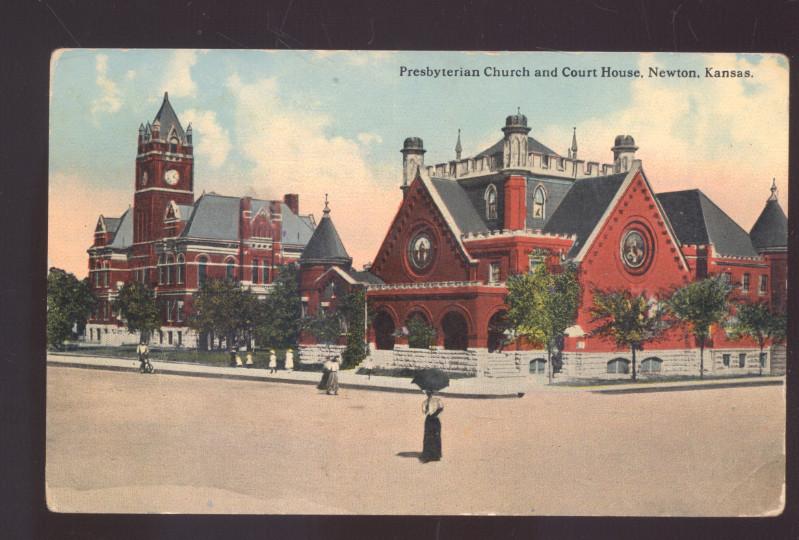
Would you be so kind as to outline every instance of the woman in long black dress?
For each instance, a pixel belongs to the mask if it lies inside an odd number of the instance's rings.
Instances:
[[[426,390],[427,398],[423,403],[422,410],[425,415],[423,450],[419,460],[424,463],[431,461],[439,461],[442,456],[441,429],[441,423],[438,417],[444,407],[442,401],[438,398],[433,397],[433,391]]]

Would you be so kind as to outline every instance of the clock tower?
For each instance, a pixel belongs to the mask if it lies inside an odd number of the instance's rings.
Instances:
[[[189,205],[194,203],[193,182],[193,149],[191,124],[184,130],[165,92],[162,104],[152,123],[141,124],[139,128],[136,162],[134,206],[134,243],[153,241],[163,237],[163,223],[166,210],[171,201],[183,205]]]

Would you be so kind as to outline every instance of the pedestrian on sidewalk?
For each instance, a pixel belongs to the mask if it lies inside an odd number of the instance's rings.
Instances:
[[[337,356],[332,356],[327,367],[329,374],[327,382],[326,393],[329,395],[337,395],[339,386],[338,382],[339,364]]]
[[[327,390],[330,373],[330,357],[327,357],[327,360],[323,364],[323,370],[321,379],[318,385],[317,384],[317,389],[322,390]]]
[[[277,359],[276,352],[274,349],[270,349],[269,363],[268,364],[269,369],[269,373],[276,373],[277,371]]]
[[[138,359],[140,363],[140,372],[143,373],[148,372],[152,372],[152,368],[149,362],[149,348],[147,344],[144,340],[141,340],[139,345],[137,347],[137,353]]]
[[[294,361],[293,350],[290,348],[286,350],[285,357],[285,364],[284,366],[287,371],[293,371],[294,365]]]
[[[247,349],[246,356],[246,364],[245,364],[247,368],[252,368],[254,364],[254,347],[249,347],[251,348]]]
[[[231,341],[228,346],[230,361],[229,363],[230,367],[236,367],[236,351],[234,343]]]
[[[433,397],[434,392],[430,390],[426,390],[427,399],[423,402],[422,411],[425,416],[423,447],[423,451],[419,458],[422,463],[426,463],[430,461],[440,461],[442,454],[441,431],[441,423],[438,417],[443,410],[444,406],[440,398]]]
[[[237,342],[235,346],[236,352],[236,367],[243,367],[242,357],[246,352],[246,348],[242,342]]]

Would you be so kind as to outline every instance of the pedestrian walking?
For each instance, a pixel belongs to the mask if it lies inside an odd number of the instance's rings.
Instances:
[[[430,390],[425,390],[427,397],[422,405],[422,411],[425,417],[423,444],[423,451],[419,458],[422,463],[426,463],[430,461],[440,461],[442,454],[441,429],[441,423],[438,416],[442,412],[444,407],[440,398],[434,397],[434,393]]]
[[[290,348],[286,350],[285,359],[285,369],[288,371],[293,371],[294,365],[294,359],[293,350]]]
[[[327,368],[329,372],[326,388],[326,393],[329,395],[337,395],[339,386],[338,379],[339,367],[338,356],[332,356],[329,361]]]
[[[246,355],[246,367],[249,368],[253,367],[254,363],[254,347],[252,347],[247,350]]]
[[[236,352],[235,356],[236,362],[236,367],[241,367],[244,365],[242,359],[243,354],[246,352],[246,348],[242,343],[238,343],[234,345]]]
[[[149,348],[146,342],[143,339],[137,347],[137,353],[138,359],[140,363],[140,373],[152,373],[153,369],[149,361]]]
[[[322,390],[326,390],[328,385],[328,381],[330,376],[330,368],[329,370],[330,362],[330,357],[323,363],[323,370],[321,379],[318,385],[317,384],[317,389]]]
[[[228,347],[230,361],[229,363],[230,367],[236,367],[236,351],[235,346],[232,341],[231,341]]]
[[[268,365],[269,369],[269,373],[276,373],[277,371],[277,359],[276,352],[273,348],[272,350],[271,348],[270,353]]]

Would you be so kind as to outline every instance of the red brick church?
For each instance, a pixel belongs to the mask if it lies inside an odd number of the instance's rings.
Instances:
[[[519,113],[507,117],[500,141],[472,157],[462,158],[459,132],[453,160],[427,167],[424,162],[425,149],[421,138],[409,137],[403,145],[402,201],[368,271],[355,271],[327,210],[301,259],[302,293],[310,314],[327,307],[337,296],[356,287],[366,288],[372,318],[368,335],[375,360],[396,367],[458,364],[463,371],[490,373],[503,337],[501,323],[505,310],[506,280],[510,274],[525,272],[542,263],[554,269],[568,261],[577,264],[584,295],[576,322],[565,341],[563,373],[569,376],[611,376],[629,371],[629,351],[618,351],[611,342],[590,335],[592,289],[624,288],[656,298],[671,289],[711,275],[720,275],[736,285],[738,300],[765,301],[784,311],[787,291],[787,219],[777,199],[775,186],[755,227],[748,234],[699,189],[656,194],[636,154],[638,148],[630,135],[617,136],[612,147],[613,162],[604,164],[578,158],[576,134],[564,157],[531,136],[526,117]],[[697,347],[683,332],[674,329],[639,358],[642,373],[697,373],[699,366]],[[760,358],[754,342],[729,340],[722,328],[715,328],[705,360],[706,370],[714,372],[756,371],[770,359]],[[436,330],[436,345],[432,351],[408,350],[405,328],[412,317],[420,318]],[[521,360],[533,372],[544,371],[542,351],[512,353],[517,368]],[[313,338],[305,337],[306,350],[313,350]]]
[[[111,303],[124,283],[131,281],[146,283],[154,289],[162,316],[163,326],[154,338],[155,345],[192,347],[210,336],[198,336],[185,324],[191,308],[193,294],[206,279],[227,277],[238,281],[260,296],[265,296],[279,266],[297,261],[315,228],[313,216],[300,214],[298,195],[286,194],[282,200],[262,200],[249,197],[234,197],[204,192],[195,200],[193,137],[191,124],[184,129],[165,93],[162,104],[153,121],[139,126],[135,164],[133,205],[119,217],[100,216],[95,229],[93,245],[89,248],[89,276],[98,304],[87,325],[85,338],[88,343],[119,344],[136,340],[111,310]]]

